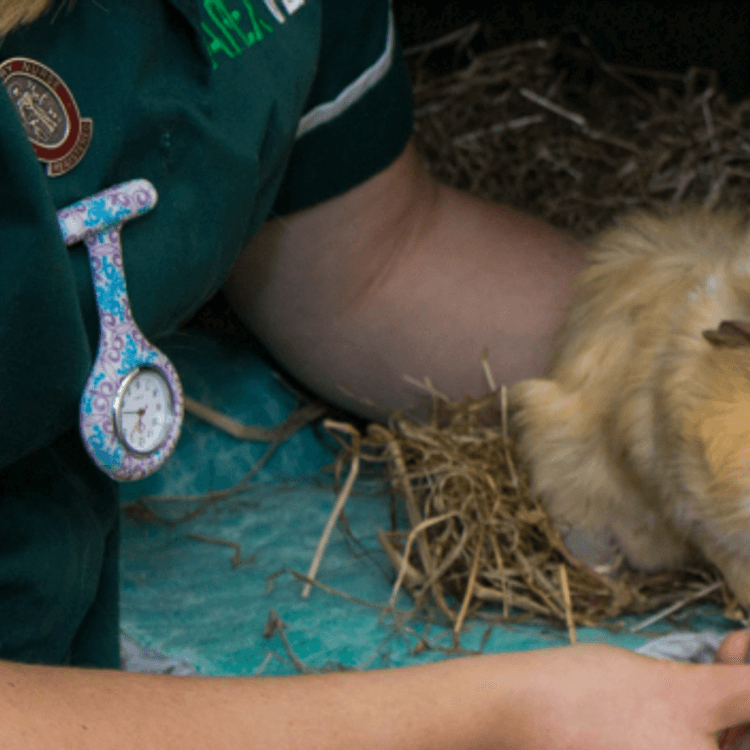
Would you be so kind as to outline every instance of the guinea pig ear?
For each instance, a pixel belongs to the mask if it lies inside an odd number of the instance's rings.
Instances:
[[[728,321],[722,321],[717,330],[703,330],[703,335],[709,342],[716,346],[735,348],[744,347],[750,347],[750,322],[736,321]]]

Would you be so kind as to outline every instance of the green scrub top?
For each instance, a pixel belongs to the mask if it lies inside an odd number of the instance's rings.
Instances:
[[[65,246],[55,218],[58,210],[116,184],[141,177],[151,181],[160,195],[156,209],[122,228],[123,261],[134,319],[152,342],[174,330],[221,287],[242,247],[266,219],[305,208],[344,192],[388,166],[402,152],[412,128],[411,89],[386,0],[78,0],[7,36],[0,45],[0,64],[19,57],[35,61],[58,77],[74,101],[86,135],[68,157],[81,159],[71,170],[56,175],[38,158],[28,136],[51,116],[40,85],[23,102],[17,90],[0,98],[0,470],[0,659],[115,665],[117,490],[90,462],[77,437],[78,403],[96,352],[99,326],[85,246]],[[108,631],[97,646],[97,631]]]

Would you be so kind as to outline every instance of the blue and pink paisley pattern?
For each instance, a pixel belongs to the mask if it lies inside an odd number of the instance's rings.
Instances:
[[[124,223],[152,209],[158,197],[152,184],[145,180],[135,180],[111,188],[59,211],[57,215],[59,227],[67,245],[71,245],[83,240],[87,245],[100,320],[100,342],[96,360],[85,387],[80,404],[80,424],[83,441],[94,462],[115,480],[124,481],[141,479],[155,472],[172,452],[179,437],[184,410],[183,392],[176,370],[164,354],[148,342],[133,319],[127,292],[122,260],[120,233]],[[145,365],[159,369],[165,377],[173,393],[174,414],[166,440],[156,451],[147,455],[132,453],[120,440],[115,427],[114,399],[125,376],[136,367]]]

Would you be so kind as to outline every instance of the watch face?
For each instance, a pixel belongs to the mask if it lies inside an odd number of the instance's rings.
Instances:
[[[118,435],[128,449],[136,453],[146,454],[157,450],[167,438],[174,414],[172,391],[165,377],[158,369],[151,367],[138,367],[128,374],[119,387],[115,403],[115,422]]]

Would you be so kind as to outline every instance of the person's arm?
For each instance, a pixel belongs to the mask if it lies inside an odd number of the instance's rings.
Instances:
[[[450,750],[521,747],[511,740],[521,719],[513,694],[520,681],[513,673],[515,658],[491,656],[478,659],[459,659],[421,667],[367,672],[336,673],[312,676],[239,678],[179,677],[57,667],[44,667],[0,662],[0,747],[4,750],[194,750],[407,750]]]
[[[549,358],[551,336],[561,322],[571,280],[583,265],[583,248],[565,234],[502,205],[483,201],[437,184],[420,165],[412,144],[388,169],[341,196],[299,213],[269,221],[243,252],[224,290],[240,316],[291,373],[330,401],[370,419],[383,419],[395,408],[412,408],[424,397],[404,380],[404,374],[421,380],[427,375],[438,389],[460,399],[468,392],[478,397],[488,390],[480,362],[485,346],[497,385],[543,374]]]
[[[656,660],[611,646],[585,644],[569,647],[456,659],[425,666],[377,671],[286,677],[183,677],[0,663],[0,748],[10,750],[275,750],[558,750],[716,750],[716,731],[750,719],[750,665],[687,665]]]

